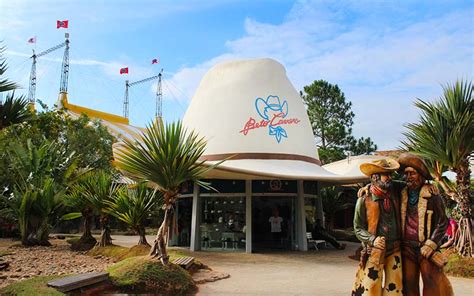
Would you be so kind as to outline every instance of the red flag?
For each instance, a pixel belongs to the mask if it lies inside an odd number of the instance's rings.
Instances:
[[[68,28],[68,20],[61,21],[57,20],[57,29],[62,28]]]
[[[124,68],[121,68],[120,70],[120,74],[128,74],[128,67]]]
[[[28,43],[36,43],[36,37],[37,36],[33,37],[29,39],[28,38]]]
[[[159,62],[159,58],[155,58],[154,60],[153,58],[151,64],[158,64]]]

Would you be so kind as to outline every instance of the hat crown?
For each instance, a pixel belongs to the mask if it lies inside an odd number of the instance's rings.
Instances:
[[[373,161],[373,163],[381,167],[386,168],[390,168],[391,165],[389,163],[386,159],[380,159],[382,160],[377,160]]]
[[[287,77],[284,67],[273,59],[254,59],[220,63],[211,68],[204,76],[195,94],[183,119],[184,125],[196,131],[208,141],[204,155],[238,153],[271,153],[300,155],[318,159],[317,150],[310,122],[303,103],[302,99]]]

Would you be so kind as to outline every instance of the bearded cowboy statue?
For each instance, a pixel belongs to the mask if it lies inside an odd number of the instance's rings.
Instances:
[[[359,268],[357,272],[352,294],[357,296],[366,295],[375,296],[402,295],[402,266],[400,250],[399,203],[399,188],[393,188],[391,174],[399,168],[399,163],[391,159],[383,159],[361,164],[360,171],[371,178],[371,183],[359,191],[355,210],[354,223],[354,230],[357,237],[362,243],[363,247]]]
[[[448,226],[448,222],[443,201],[437,190],[434,186],[426,182],[432,178],[423,159],[411,153],[404,153],[399,156],[400,170],[404,173],[407,184],[401,193],[401,218],[403,275],[405,296],[420,296],[419,278],[421,273],[423,284],[423,295],[427,296],[448,295],[453,295],[453,291],[449,281],[442,269],[446,261],[445,257],[437,250]]]

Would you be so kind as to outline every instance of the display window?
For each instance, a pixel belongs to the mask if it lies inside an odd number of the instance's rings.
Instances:
[[[200,198],[202,213],[200,229],[201,245],[201,249],[241,250],[245,250],[245,233],[246,229],[245,220],[245,196],[205,196]]]

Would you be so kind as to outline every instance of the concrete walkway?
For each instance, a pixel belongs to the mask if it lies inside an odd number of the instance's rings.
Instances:
[[[354,253],[359,244],[349,242],[347,249],[342,251],[335,250],[331,248],[323,249],[318,252],[313,250],[308,252],[293,252],[254,254],[219,252],[194,252],[193,255],[216,271],[228,273],[232,276],[228,279],[200,285],[198,295],[309,295],[349,295],[351,290],[358,262],[347,258]],[[451,277],[450,279],[455,291],[455,295],[462,296],[474,295],[474,279],[468,279]],[[113,236],[115,244],[130,246],[138,242],[138,237],[128,236]],[[148,241],[153,241],[154,235]]]

